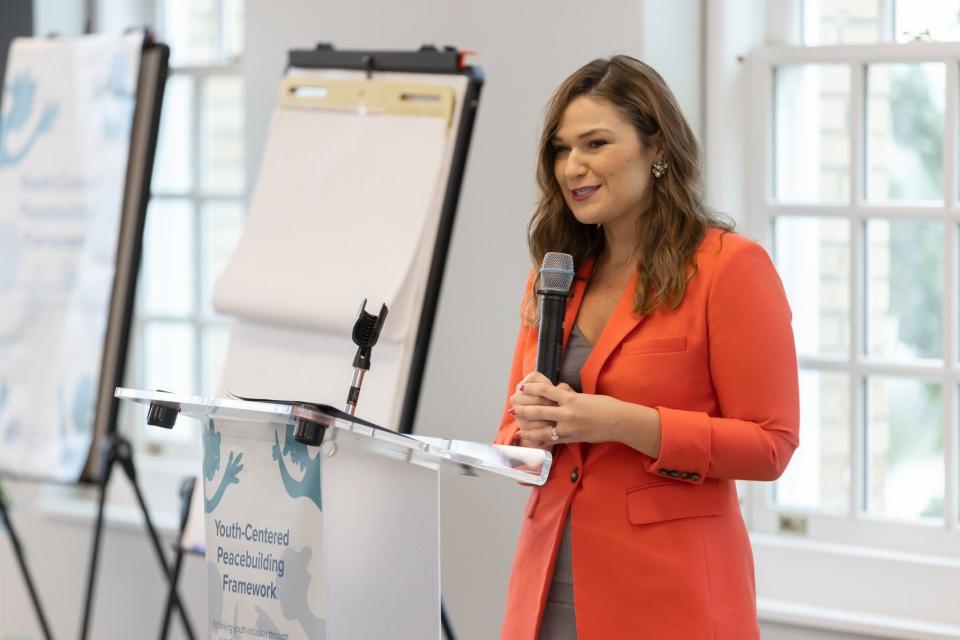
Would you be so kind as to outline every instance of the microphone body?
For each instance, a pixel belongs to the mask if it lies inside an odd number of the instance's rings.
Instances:
[[[555,385],[559,382],[566,304],[575,273],[573,269],[573,259],[571,255],[558,252],[548,252],[543,259],[541,270],[540,287],[537,291],[540,307],[540,322],[536,363],[536,370],[544,375]]]
[[[554,292],[546,292],[542,289],[538,291],[540,306],[540,322],[536,363],[536,370],[546,376],[555,386],[559,381],[561,356],[564,328],[563,324],[567,299],[567,295]]]

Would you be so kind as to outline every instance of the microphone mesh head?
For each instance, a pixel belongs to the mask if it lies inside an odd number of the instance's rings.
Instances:
[[[540,273],[541,277],[540,290],[567,294],[570,289],[575,275],[573,259],[570,254],[558,252],[547,252],[543,259]]]

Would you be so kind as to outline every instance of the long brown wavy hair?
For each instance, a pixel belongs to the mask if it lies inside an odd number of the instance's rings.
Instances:
[[[528,245],[534,267],[538,269],[548,251],[562,251],[572,255],[577,266],[586,260],[599,258],[605,246],[603,226],[581,224],[567,206],[554,172],[556,153],[552,142],[566,108],[576,97],[585,96],[606,100],[615,108],[623,119],[635,127],[644,145],[659,145],[668,164],[664,177],[651,180],[647,210],[637,212],[638,243],[636,249],[638,280],[635,296],[635,309],[638,314],[646,314],[663,305],[678,306],[696,269],[694,254],[710,226],[732,231],[734,223],[728,218],[710,211],[704,206],[701,176],[701,156],[698,143],[673,94],[661,76],[650,66],[629,56],[619,55],[606,59],[596,59],[577,70],[562,83],[548,103],[540,141],[537,180],[540,192],[539,202],[528,226]],[[540,322],[536,293],[539,283],[538,271],[530,297],[527,301],[531,324]]]

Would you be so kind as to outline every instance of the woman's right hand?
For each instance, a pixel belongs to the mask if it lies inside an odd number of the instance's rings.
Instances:
[[[550,380],[540,372],[535,371],[526,375],[517,385],[515,392],[510,398],[511,407],[539,405],[546,406],[556,406],[556,403],[541,396],[523,392],[524,384],[534,382],[551,384]],[[548,451],[552,449],[552,442],[543,440],[533,440],[523,437],[523,433],[533,429],[548,428],[554,426],[554,422],[524,419],[514,415],[515,420],[520,428],[515,438],[515,445],[520,446],[531,447],[543,449]],[[565,383],[559,383],[558,388],[570,390],[570,386]]]

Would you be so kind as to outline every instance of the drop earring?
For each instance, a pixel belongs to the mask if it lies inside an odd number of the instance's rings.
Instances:
[[[658,179],[665,175],[667,171],[668,167],[667,161],[662,159],[658,159],[652,163],[651,172],[654,177]]]

